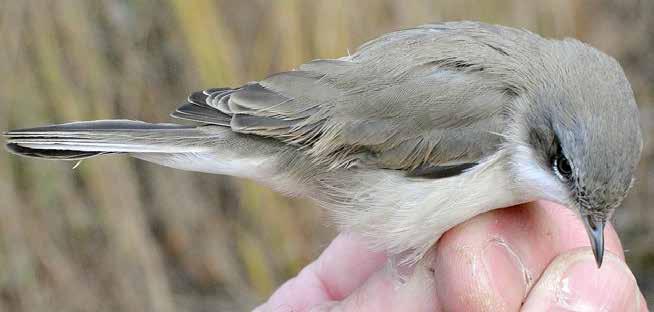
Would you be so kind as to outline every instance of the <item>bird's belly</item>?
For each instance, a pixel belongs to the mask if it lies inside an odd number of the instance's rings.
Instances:
[[[357,232],[369,238],[374,248],[388,251],[394,254],[407,254],[419,258],[432,246],[445,231],[479,214],[491,210],[511,206],[531,199],[514,184],[510,174],[504,169],[501,153],[457,176],[443,179],[431,179],[408,178],[398,171],[388,170],[378,170],[361,173],[352,177],[354,182],[350,188],[351,198],[347,201],[326,204],[333,213],[334,218],[345,230]]]

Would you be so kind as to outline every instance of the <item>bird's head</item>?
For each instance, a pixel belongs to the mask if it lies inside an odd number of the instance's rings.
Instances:
[[[527,187],[528,195],[560,203],[570,208],[578,214],[587,230],[598,266],[601,265],[604,248],[603,230],[607,221],[625,197],[632,183],[642,147],[642,139],[639,124],[639,114],[631,88],[619,64],[612,58],[582,43],[570,40],[559,43],[556,49],[543,54],[543,76],[538,79],[532,92],[520,98],[514,117],[513,144],[507,144],[512,149],[511,170],[518,182]]]

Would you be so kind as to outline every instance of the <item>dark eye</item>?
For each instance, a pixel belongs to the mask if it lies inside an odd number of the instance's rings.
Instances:
[[[560,153],[554,158],[553,163],[553,169],[563,178],[568,179],[572,174],[572,168],[569,162],[565,156],[561,153]]]

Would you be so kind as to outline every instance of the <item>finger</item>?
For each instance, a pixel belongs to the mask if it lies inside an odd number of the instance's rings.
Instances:
[[[341,300],[363,284],[372,274],[383,266],[386,260],[385,254],[381,252],[374,252],[369,250],[364,240],[353,234],[339,234],[325,250],[318,259],[306,267],[295,277],[285,283],[270,297],[268,301],[256,310],[261,311],[303,311],[310,307],[335,300]]]
[[[353,291],[358,288],[375,272],[384,266],[387,260],[387,255],[383,252],[370,251],[368,242],[362,238],[354,234],[341,234],[336,239],[315,262],[310,265],[310,269],[314,271],[316,275],[322,282],[325,288],[329,293],[331,299],[336,300],[342,299],[349,295]]]
[[[523,311],[563,310],[570,311],[647,311],[642,295],[638,289],[635,278],[623,260],[609,252],[605,254],[603,264],[599,273],[592,253],[589,249],[583,248],[564,253],[556,258],[548,267],[530,293],[523,307]]]
[[[540,276],[551,260],[564,251],[590,244],[582,223],[573,212],[564,207],[550,203],[540,201],[514,207],[496,210],[480,215],[450,230],[438,242],[436,259],[434,263],[439,298],[444,306],[466,307],[467,311],[515,311],[519,308],[533,284]],[[606,249],[622,256],[622,250],[613,227],[607,226],[606,233]]]
[[[397,268],[389,264],[369,278],[368,281],[341,302],[333,302],[325,303],[311,311],[436,311],[440,311],[436,295],[434,275],[429,266],[419,264],[414,267],[408,279],[398,273]]]

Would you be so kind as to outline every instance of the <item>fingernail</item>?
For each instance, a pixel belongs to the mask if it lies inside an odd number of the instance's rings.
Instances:
[[[574,263],[561,276],[552,300],[552,306],[555,310],[570,311],[637,311],[639,302],[633,277],[621,260],[612,257],[611,261],[606,261],[600,270],[592,258],[586,257]]]
[[[499,239],[492,239],[484,248],[484,253],[483,260],[486,271],[489,273],[489,282],[491,287],[506,300],[507,306],[515,306],[520,304],[526,295],[530,278],[530,275],[521,259],[514,249],[505,241]],[[509,294],[513,298],[507,298]]]

